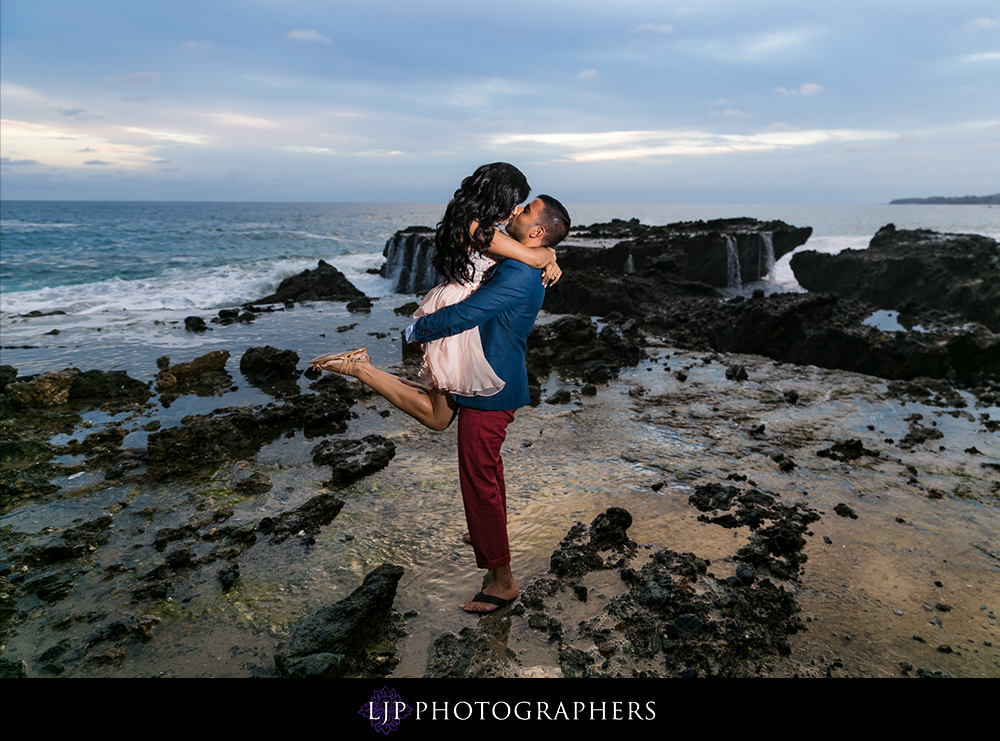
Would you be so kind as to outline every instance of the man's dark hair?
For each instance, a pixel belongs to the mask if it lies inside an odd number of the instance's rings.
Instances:
[[[565,207],[556,199],[548,195],[542,194],[537,197],[546,205],[536,223],[545,229],[545,235],[542,246],[553,247],[561,242],[566,236],[571,226],[571,219]]]

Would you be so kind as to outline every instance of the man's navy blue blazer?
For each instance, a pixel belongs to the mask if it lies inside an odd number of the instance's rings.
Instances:
[[[457,403],[472,408],[489,411],[512,410],[528,404],[530,399],[525,363],[526,343],[545,295],[540,270],[508,258],[496,266],[491,274],[475,293],[460,303],[445,307],[428,316],[421,317],[414,325],[414,339],[422,343],[454,335],[478,326],[486,359],[499,377],[505,381],[504,389],[492,396],[453,396]]]

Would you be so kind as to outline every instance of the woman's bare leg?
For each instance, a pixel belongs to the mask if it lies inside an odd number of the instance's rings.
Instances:
[[[458,407],[448,392],[415,384],[373,367],[367,354],[355,355],[351,363],[332,361],[319,367],[332,372],[345,373],[356,378],[374,390],[395,406],[429,428],[436,430],[445,430],[450,424]]]

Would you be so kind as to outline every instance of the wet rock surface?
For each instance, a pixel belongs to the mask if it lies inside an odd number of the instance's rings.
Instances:
[[[543,325],[536,326],[529,337],[526,359],[528,370],[538,379],[546,378],[554,368],[569,377],[577,378],[588,383],[604,383],[618,375],[622,368],[635,365],[645,356],[641,336],[636,331],[635,323],[626,322],[620,326],[607,325],[598,332],[597,325],[586,316],[568,316]]]
[[[248,457],[265,444],[291,429],[302,429],[313,435],[345,432],[351,406],[356,399],[348,387],[340,386],[338,391],[294,396],[281,403],[272,403],[262,408],[256,407],[217,410],[211,414],[185,417],[180,426],[165,429],[150,434],[147,443],[150,470],[157,475],[173,474],[218,465],[224,461]]]
[[[251,384],[269,393],[280,395],[284,392],[293,394],[297,393],[296,379],[302,374],[297,369],[299,358],[298,354],[291,350],[280,350],[269,345],[262,347],[251,347],[246,350],[240,360],[240,371]]]
[[[322,527],[330,523],[343,508],[344,502],[330,493],[324,493],[313,498],[294,510],[272,518],[264,518],[259,525],[259,532],[271,536],[274,543],[281,543],[290,536],[297,533],[306,536],[312,536],[319,533]]]
[[[392,611],[397,585],[404,572],[401,567],[385,563],[367,575],[362,585],[344,600],[321,608],[299,621],[291,631],[286,651],[275,658],[279,672],[284,676],[328,678],[355,676],[369,677],[386,676],[396,664],[395,643],[401,633],[402,618]]]
[[[793,256],[791,266],[800,285],[811,291],[834,293],[842,297],[864,301],[880,309],[892,309],[917,318],[931,311],[941,311],[983,324],[994,332],[1000,332],[1000,245],[992,238],[972,234],[944,234],[926,230],[897,230],[893,224],[887,224],[876,233],[866,250],[845,250],[834,255],[805,250]]]
[[[161,356],[157,362],[159,370],[155,383],[155,389],[163,395],[168,403],[179,396],[191,393],[201,396],[220,395],[232,386],[232,376],[224,369],[231,354],[226,350],[218,350],[201,356],[191,361],[171,365],[169,356]]]
[[[709,301],[676,302],[667,309],[654,308],[644,320],[644,328],[665,332],[672,341],[683,346],[710,348],[719,352],[755,354],[798,364],[853,371],[895,380],[905,380],[920,377],[946,378],[967,385],[973,385],[997,378],[1000,367],[1000,336],[978,325],[956,328],[940,326],[923,333],[907,332],[885,332],[863,323],[871,311],[869,306],[827,294],[774,294],[766,297],[759,290],[749,299],[738,297],[724,302]]]
[[[325,441],[312,450],[313,460],[317,465],[331,465],[331,484],[344,484],[377,471],[388,465],[396,453],[396,446],[391,440],[379,435],[369,435],[360,440],[339,439]]]
[[[54,371],[26,377],[20,380],[8,380],[3,391],[18,407],[52,407],[74,401],[94,403],[109,402],[145,402],[151,395],[148,385],[130,377],[123,371],[111,371],[91,370],[82,372],[74,367],[60,371]]]

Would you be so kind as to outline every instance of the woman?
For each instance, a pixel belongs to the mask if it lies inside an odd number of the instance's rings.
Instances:
[[[414,320],[465,299],[479,287],[485,275],[498,259],[510,258],[544,270],[542,279],[549,285],[557,281],[560,273],[555,260],[555,251],[546,247],[530,248],[512,239],[497,228],[520,213],[519,204],[526,200],[530,189],[525,177],[516,167],[505,162],[482,166],[462,181],[436,230],[434,266],[446,280],[428,293],[414,315]],[[425,344],[419,385],[374,368],[364,349],[336,355],[327,354],[311,360],[311,366],[359,379],[400,409],[431,429],[445,430],[454,418],[457,407],[451,395],[488,396],[499,392],[504,385],[485,359],[477,327],[463,333]]]

